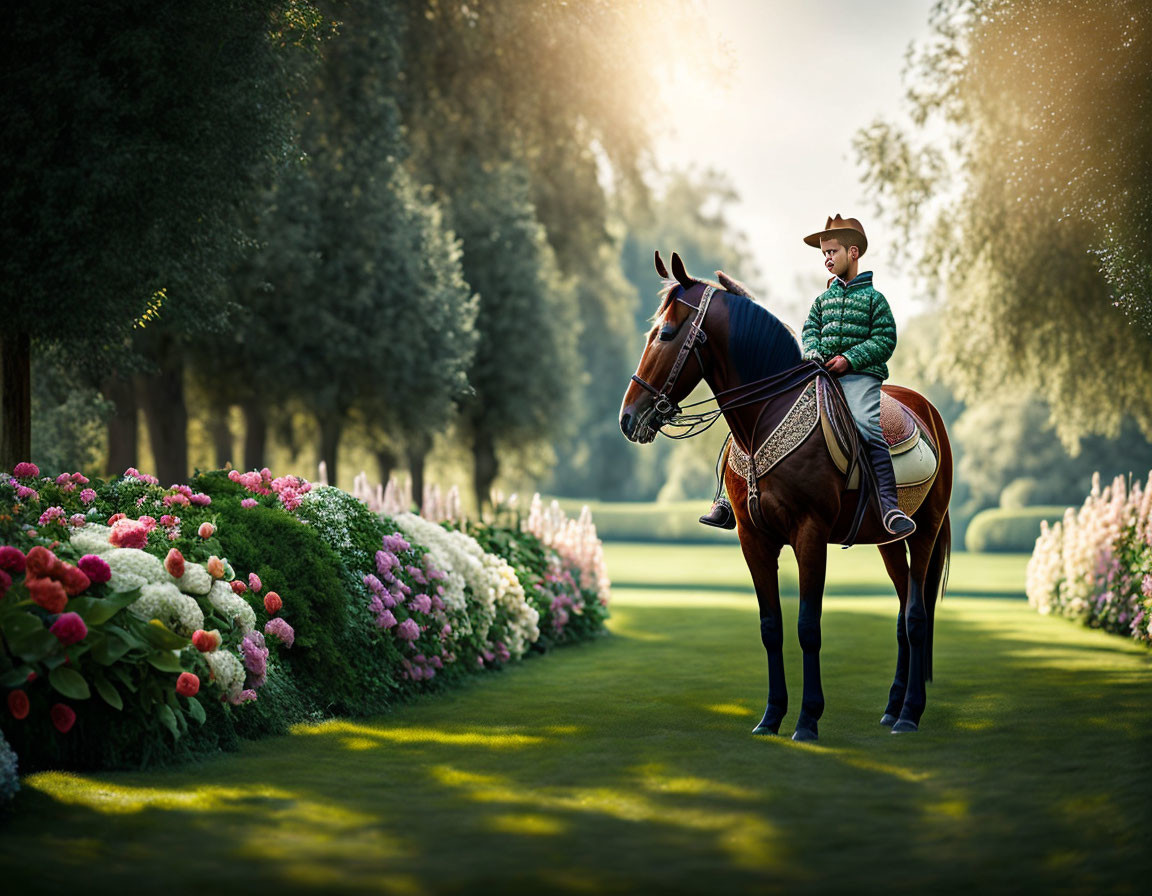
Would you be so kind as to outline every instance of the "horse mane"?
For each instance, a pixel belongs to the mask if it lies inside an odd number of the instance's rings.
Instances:
[[[799,344],[793,331],[766,308],[747,296],[726,291],[729,317],[729,357],[742,381],[747,383],[762,379],[801,363],[802,358]]]
[[[658,295],[658,308],[652,318],[654,322],[660,322],[673,302],[675,290],[682,287],[678,280],[670,278],[662,280],[662,285]],[[706,286],[711,286],[720,291],[724,291],[724,287],[719,283],[701,278],[696,278],[698,282],[702,283]]]

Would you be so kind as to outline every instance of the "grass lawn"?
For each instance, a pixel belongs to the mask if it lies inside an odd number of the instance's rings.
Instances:
[[[482,678],[468,688],[414,703],[386,717],[322,723],[187,767],[139,773],[41,774],[25,778],[12,815],[0,825],[0,878],[5,893],[202,892],[266,887],[275,892],[499,893],[884,892],[1138,892],[1152,869],[1147,831],[1152,823],[1151,653],[1133,643],[1032,612],[1022,598],[1023,557],[954,555],[953,591],[937,613],[935,677],[920,734],[894,737],[878,724],[895,662],[895,603],[875,550],[833,551],[824,619],[824,685],[827,702],[819,745],[750,736],[765,699],[766,674],[754,600],[737,547],[614,544],[607,551],[615,598],[610,636]],[[793,701],[789,730],[799,704],[799,650],[792,635],[785,647]],[[795,571],[782,563],[788,626],[796,624]]]

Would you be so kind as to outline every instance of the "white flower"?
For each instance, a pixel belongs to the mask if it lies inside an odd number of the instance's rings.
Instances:
[[[203,613],[195,599],[183,594],[173,585],[166,583],[148,583],[141,586],[141,597],[127,608],[132,612],[144,620],[158,619],[176,632],[188,636],[203,626],[204,618]]]
[[[245,670],[238,657],[228,650],[217,650],[212,652],[201,655],[211,670],[213,679],[225,694],[230,697],[238,696],[243,687],[245,679]]]
[[[102,555],[111,570],[114,578],[121,573],[129,573],[142,578],[149,583],[170,583],[171,581],[160,559],[142,550],[134,548],[114,548]]]
[[[73,547],[82,554],[103,555],[115,549],[111,546],[108,540],[111,528],[100,524],[88,523],[82,527],[72,530],[70,534],[70,541]]]
[[[222,615],[237,624],[243,633],[254,630],[256,623],[256,619],[254,611],[244,599],[234,593],[229,585],[222,581],[215,581],[211,585],[208,595],[208,599],[212,606]]]
[[[183,577],[175,578],[165,573],[166,580],[173,584],[186,594],[201,595],[208,594],[214,582],[204,565],[192,562],[186,562]]]

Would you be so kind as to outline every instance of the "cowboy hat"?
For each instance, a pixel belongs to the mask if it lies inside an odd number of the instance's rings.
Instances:
[[[803,240],[805,244],[813,247],[820,248],[820,240],[838,238],[844,233],[853,232],[857,235],[861,243],[859,250],[859,256],[863,256],[867,248],[867,238],[863,228],[857,218],[843,218],[838,214],[833,217],[828,217],[824,230],[806,236]]]

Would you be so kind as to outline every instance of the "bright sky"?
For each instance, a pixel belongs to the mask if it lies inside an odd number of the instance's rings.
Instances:
[[[903,91],[900,77],[908,43],[926,37],[931,0],[700,0],[714,29],[726,43],[715,50],[731,61],[727,91],[697,82],[671,84],[669,96],[675,119],[686,123],[661,142],[660,162],[667,165],[713,167],[727,173],[743,202],[729,211],[734,224],[746,233],[760,272],[745,279],[764,288],[780,306],[772,309],[796,327],[826,280],[818,251],[803,244],[801,237],[822,228],[829,214],[860,218],[870,243],[861,268],[874,270],[876,288],[887,296],[899,324],[920,310],[910,279],[890,267],[887,256],[889,230],[874,214],[861,186],[850,143],[854,131],[879,117],[900,119]]]

